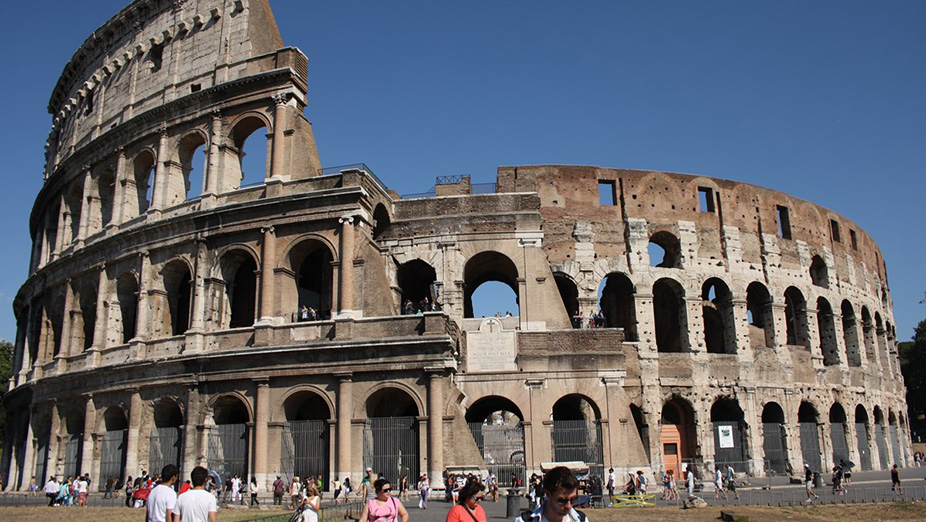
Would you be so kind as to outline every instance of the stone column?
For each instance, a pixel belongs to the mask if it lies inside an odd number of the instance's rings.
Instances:
[[[52,400],[51,405],[50,424],[48,450],[46,468],[46,481],[53,475],[58,475],[60,439],[60,416],[57,407],[56,401]]]
[[[96,314],[93,339],[91,348],[89,350],[94,352],[86,362],[87,367],[95,367],[98,362],[98,352],[106,347],[106,333],[108,325],[107,303],[107,299],[109,295],[109,282],[105,265],[100,265],[98,268],[99,273],[98,278],[98,284],[96,308]]]
[[[193,468],[200,464],[202,458],[203,450],[198,447],[198,429],[200,413],[200,396],[197,384],[189,384],[187,390],[187,399],[185,417],[182,468],[184,474],[189,474]]]
[[[95,432],[94,434],[96,415],[96,411],[92,394],[86,396],[86,404],[83,435],[83,444],[80,471],[81,474],[90,473],[93,480],[99,480],[99,477],[95,476],[96,469],[94,465],[94,453]]]
[[[71,308],[73,303],[73,299],[71,285],[71,279],[65,280],[65,298],[64,305],[59,353],[56,357],[58,363],[58,372],[62,373],[66,370],[67,358],[71,356],[71,337],[70,333],[71,327]]]
[[[272,323],[276,314],[273,309],[274,295],[274,269],[276,261],[275,257],[275,230],[273,226],[260,228],[263,236],[262,245],[260,271],[260,288],[259,315],[261,323]]]
[[[138,388],[131,390],[129,409],[126,450],[126,461],[124,473],[125,477],[132,476],[136,476],[140,470],[138,463],[138,456],[140,431],[142,420],[143,405]],[[151,470],[151,473],[157,473],[161,470]]]
[[[352,372],[334,373],[339,382],[337,398],[337,445],[336,449],[337,461],[337,476],[342,477],[350,475],[352,471],[351,452],[352,439],[351,434],[351,413],[353,400],[352,391]]]
[[[428,468],[429,477],[433,477],[432,486],[438,489],[442,488],[442,473],[444,469],[443,442],[443,386],[444,368],[425,368],[429,378],[428,385]]]
[[[207,294],[205,282],[208,277],[209,265],[207,261],[208,251],[205,239],[195,239],[197,250],[192,285],[192,296],[190,328],[186,335],[189,349],[194,352],[200,352],[203,347],[203,334],[205,323]]]
[[[220,110],[214,109],[212,113],[210,144],[208,151],[208,168],[206,174],[205,190],[202,197],[217,195],[218,191],[219,184],[218,177],[222,171],[220,167],[222,153],[221,146],[223,123]]]
[[[34,410],[31,405],[26,409],[27,420],[25,439],[25,448],[19,480],[19,491],[28,491],[29,484],[29,480],[33,475],[35,468],[35,448],[33,427],[32,420],[34,416]],[[7,489],[13,491],[13,482],[12,477]]]
[[[552,421],[548,421],[550,411],[543,408],[544,379],[528,379],[525,383],[529,390],[530,404],[531,436],[529,440],[525,436],[525,451],[527,455],[527,473],[540,472],[540,463],[546,461],[552,461],[551,442]]]
[[[83,245],[83,240],[89,235],[89,219],[90,215],[93,210],[92,199],[92,178],[89,164],[82,167],[83,174],[83,193],[81,203],[81,210],[80,219],[77,236],[73,241],[79,246]]]
[[[126,173],[126,161],[125,152],[123,147],[117,148],[117,156],[114,177],[114,190],[113,199],[112,218],[110,224],[115,225],[121,224],[124,220],[126,201],[126,196],[129,176]],[[134,180],[132,180],[132,186],[134,186]]]
[[[155,170],[155,174],[154,187],[152,191],[152,200],[148,210],[159,210],[164,206],[167,195],[166,193],[169,185],[167,178],[169,158],[168,149],[168,135],[166,125],[162,125],[160,131],[160,135]]]
[[[136,339],[145,340],[150,338],[151,327],[149,316],[149,283],[148,272],[150,269],[150,260],[148,252],[142,252],[139,256],[139,287],[136,318]]]
[[[354,248],[354,222],[356,218],[353,216],[345,216],[338,219],[341,226],[341,246],[339,272],[339,315],[342,317],[352,317],[354,310],[354,285],[353,270]]]
[[[284,93],[273,95],[274,106],[274,116],[271,160],[270,177],[276,179],[282,179],[284,176],[283,172],[284,162],[284,139],[286,123],[286,106],[288,95]]]
[[[254,429],[254,474],[258,484],[267,484],[268,428],[268,423],[270,415],[270,400],[269,379],[254,379],[257,388],[256,393],[255,424]]]

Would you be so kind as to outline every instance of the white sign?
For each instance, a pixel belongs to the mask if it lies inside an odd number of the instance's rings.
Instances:
[[[478,331],[467,331],[467,347],[466,368],[468,372],[516,371],[516,331],[504,331],[502,323],[498,318],[487,318],[481,323]]]
[[[734,440],[733,431],[733,426],[717,426],[720,449],[721,448],[735,448]]]

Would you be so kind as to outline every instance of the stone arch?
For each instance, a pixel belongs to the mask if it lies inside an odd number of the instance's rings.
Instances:
[[[563,272],[554,271],[553,276],[560,296],[567,314],[570,318],[573,328],[582,328],[582,316],[579,308],[578,293],[578,286],[574,279],[568,274]]]
[[[524,421],[524,416],[520,407],[509,398],[495,395],[488,395],[479,398],[466,408],[465,418],[467,422],[471,423],[476,422],[482,422],[492,418],[492,415],[498,412],[506,412],[510,413],[520,421]]]
[[[746,461],[748,460],[746,438],[746,426],[744,412],[736,399],[728,396],[719,396],[711,406],[710,415],[714,436],[714,457],[715,463],[725,463],[732,466],[737,472],[747,473]]]
[[[126,465],[128,434],[128,420],[126,411],[119,405],[107,408],[102,416],[101,421],[102,440],[100,446],[101,455],[99,473],[97,482],[99,490],[103,491],[105,482],[111,479],[123,479]]]
[[[192,291],[192,269],[187,259],[181,257],[172,259],[165,264],[160,272],[165,294],[162,298],[166,303],[162,308],[162,316],[160,320],[162,335],[174,336],[184,334],[189,328],[190,322]]]
[[[397,283],[401,292],[402,314],[409,314],[418,312],[429,311],[436,300],[436,290],[434,285],[436,281],[436,271],[430,264],[420,259],[416,258],[399,265],[396,273]]]
[[[524,419],[521,408],[509,398],[495,395],[480,397],[466,409],[465,417],[471,433],[487,468],[498,477],[509,477],[513,475],[523,478],[526,471],[524,428],[522,423]]]
[[[664,462],[666,469],[672,469],[677,476],[680,476],[685,463],[690,465],[697,451],[697,428],[693,406],[689,401],[674,394],[670,399],[664,402],[660,414],[660,438]]]
[[[405,474],[411,477],[419,475],[420,458],[421,454],[418,417],[425,411],[417,393],[399,382],[387,382],[371,388],[363,404],[367,420],[364,432],[364,465],[387,475],[397,477]]]
[[[83,444],[85,421],[83,413],[75,406],[65,415],[63,425],[65,439],[64,443],[65,447],[64,476],[75,476],[81,473],[81,466],[83,450]]]
[[[798,421],[800,429],[800,433],[801,453],[804,463],[810,466],[813,471],[822,471],[822,455],[820,441],[820,435],[818,426],[819,422],[819,411],[813,403],[808,400],[803,400],[800,404],[798,411]]]
[[[812,284],[819,287],[825,288],[829,288],[828,268],[823,258],[818,255],[813,256],[809,272]]]
[[[832,446],[832,461],[834,465],[849,461],[849,455],[847,435],[847,424],[848,420],[845,410],[838,401],[833,403],[829,412],[830,434]]]
[[[242,477],[247,475],[249,459],[249,428],[248,424],[254,417],[249,401],[239,394],[234,392],[218,395],[210,401],[207,413],[210,417],[213,425],[210,430],[208,440],[208,467],[218,472],[222,478],[229,476],[237,475]]]
[[[379,417],[402,416],[408,417],[422,415],[426,410],[421,399],[415,391],[402,383],[396,382],[385,382],[371,388],[363,402],[363,411],[359,412],[361,417]]]
[[[681,247],[678,238],[670,232],[666,231],[660,231],[653,234],[649,240],[649,244],[650,266],[662,268],[681,268]],[[654,258],[656,253],[661,254],[661,259]]]
[[[105,273],[95,271],[85,275],[74,281],[68,286],[72,297],[71,302],[75,309],[65,311],[65,320],[70,321],[70,338],[66,340],[71,351],[78,350],[84,351],[92,346],[95,333],[99,281],[99,277],[105,277]]]
[[[552,408],[552,417],[554,421],[559,420],[601,420],[601,410],[593,399],[583,394],[574,393],[562,396],[555,402]]]
[[[820,349],[823,355],[824,365],[829,366],[840,364],[840,356],[838,352],[838,346],[836,338],[835,322],[832,308],[828,301],[822,296],[817,299],[817,318],[818,330],[820,341]]]
[[[734,324],[733,297],[732,293],[724,281],[719,278],[713,277],[706,280],[702,287],[701,295],[702,301],[702,315],[704,326],[704,340],[707,352],[718,354],[722,353],[731,354],[736,354],[736,341]]]
[[[250,146],[252,137],[261,129],[265,129],[267,136],[272,135],[272,123],[263,113],[252,111],[240,115],[231,123],[225,150],[226,158],[225,180],[219,188],[219,192],[225,192],[251,185],[263,183],[269,175],[271,138],[267,138],[256,143],[260,146]],[[257,171],[249,173],[245,163],[245,156],[255,154],[259,156],[255,161],[247,161],[249,167]]]
[[[763,407],[761,418],[763,429],[763,445],[766,473],[785,474],[790,467],[788,456],[786,425],[785,413],[777,402],[769,401]]]
[[[600,408],[592,399],[582,394],[574,393],[562,396],[553,405],[551,409],[553,425],[552,433],[553,455],[553,460],[557,462],[580,461],[587,463],[590,469],[594,469],[601,475],[604,471]]]
[[[329,416],[324,419],[330,420],[336,411],[336,406],[324,389],[318,386],[307,384],[303,384],[289,389],[285,392],[273,408],[272,417],[273,421],[283,422],[289,420],[306,420],[299,418],[305,416],[296,414],[303,400],[309,399],[315,396],[324,403],[323,405]],[[321,403],[315,405],[321,406]]]
[[[625,339],[629,341],[638,341],[637,329],[635,295],[635,286],[627,275],[617,272],[609,273],[602,283],[601,292],[600,308],[605,315],[605,327],[616,328],[623,328],[625,333]]]
[[[206,178],[210,175],[208,168],[208,156],[205,152],[209,142],[208,135],[199,129],[194,129],[185,133],[176,141],[174,157],[176,164],[168,169],[169,174],[166,180],[166,198],[165,205],[169,207],[187,200],[199,198],[205,189]],[[202,166],[195,165],[199,151],[203,151]]]
[[[383,203],[378,203],[374,209],[373,216],[373,227],[372,229],[373,239],[380,239],[388,230],[391,223],[391,219],[389,211]]]
[[[64,196],[64,205],[63,212],[67,213],[66,223],[69,225],[65,230],[70,234],[66,243],[74,243],[80,236],[80,231],[81,217],[83,210],[83,180],[79,180],[74,182],[67,190]]]
[[[250,422],[253,417],[252,409],[249,401],[242,395],[236,392],[230,392],[217,395],[212,398],[208,404],[208,411],[203,413],[209,416],[210,420],[214,425],[229,424],[242,424]]]
[[[775,347],[774,332],[773,304],[771,296],[766,286],[759,282],[751,282],[747,288],[747,318],[749,326],[749,334],[750,344],[753,348],[762,347]]]
[[[220,328],[235,328],[252,326],[256,320],[257,300],[257,279],[258,263],[254,252],[248,247],[236,245],[224,250],[218,259],[217,268],[219,279],[215,284],[223,286],[222,290],[219,322]]]
[[[120,275],[116,280],[116,300],[118,304],[118,323],[115,334],[118,338],[117,344],[122,344],[127,343],[137,335],[137,312],[138,304],[139,286],[137,274],[133,271],[127,271]]]
[[[292,476],[328,476],[330,468],[329,460],[330,446],[330,420],[334,411],[326,393],[314,387],[305,386],[289,392],[281,402],[283,425],[281,436],[281,453],[280,470],[291,480]]]
[[[94,230],[101,230],[112,222],[115,200],[115,185],[116,183],[115,174],[112,168],[105,168],[97,176],[95,182],[95,189],[98,200],[98,208],[94,214],[93,218],[95,222],[90,226]]]
[[[867,306],[863,306],[861,310],[862,331],[864,340],[866,361],[872,364],[877,364],[877,347],[875,339],[875,329],[871,314]]]
[[[332,263],[336,261],[336,249],[322,236],[312,234],[304,236],[293,242],[286,255],[289,260],[290,268],[294,274],[293,284],[285,291],[284,302],[289,304],[294,317],[303,305],[316,310],[318,318],[329,318],[333,307],[334,281],[334,271]]]
[[[872,470],[871,447],[871,427],[867,410],[863,404],[858,404],[855,409],[854,416],[855,430],[859,455],[859,465],[863,471]]]
[[[686,337],[680,334],[687,330],[687,313],[685,303],[685,294],[684,289],[678,281],[670,278],[661,278],[653,284],[653,302],[656,343],[658,352],[686,352],[690,350]]]
[[[128,206],[125,212],[125,218],[132,218],[145,213],[152,204],[156,158],[157,156],[153,149],[146,147],[136,154],[132,162],[132,179],[134,182],[135,194],[128,194],[127,201]]]
[[[287,421],[300,421],[309,420],[326,421],[332,419],[332,413],[334,409],[327,395],[320,390],[308,387],[302,387],[288,393],[281,403],[282,417]]]
[[[800,290],[793,286],[789,286],[784,293],[787,336],[787,344],[792,345],[803,346],[809,350],[810,348],[810,338],[807,314],[807,305],[806,300]]]
[[[846,356],[848,365],[852,367],[857,367],[861,366],[861,356],[859,339],[856,316],[852,304],[847,300],[843,300],[841,304],[842,327],[845,347],[846,347]]]
[[[506,255],[496,251],[482,251],[472,256],[466,263],[464,267],[464,317],[469,318],[474,317],[472,297],[474,292],[483,284],[490,281],[497,281],[509,287],[516,297],[516,303],[520,309],[520,300],[518,284],[519,272],[514,262]]]
[[[152,423],[149,435],[149,469],[156,473],[169,463],[180,467],[183,450],[183,430],[184,418],[183,407],[175,397],[161,397],[151,402],[152,416]]]

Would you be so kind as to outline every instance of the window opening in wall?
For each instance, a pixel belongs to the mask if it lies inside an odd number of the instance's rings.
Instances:
[[[194,151],[187,178],[187,191],[186,195],[187,199],[195,199],[202,195],[204,184],[204,174],[206,162],[205,146],[201,145]]]
[[[94,109],[94,105],[93,98],[95,92],[91,91],[87,93],[85,101],[86,101],[85,115],[88,116],[92,114]]]
[[[787,207],[778,205],[777,208],[777,214],[779,230],[779,237],[786,239],[791,239],[791,231],[789,215],[789,211]]]
[[[191,93],[195,93],[200,91],[201,89],[201,84],[192,84],[191,87]]]
[[[858,250],[857,235],[855,231],[855,230],[850,229],[850,237],[851,245],[854,250]]]
[[[651,236],[648,247],[651,267],[670,268],[681,268],[681,249],[678,239],[672,234],[665,231],[655,233]]]
[[[708,212],[712,213],[715,212],[715,205],[713,189],[708,187],[698,187],[699,203],[701,212]]]
[[[828,270],[826,264],[820,256],[813,256],[812,263],[810,269],[810,274],[813,285],[825,288],[828,288]]]
[[[684,290],[676,281],[669,279],[660,279],[653,285],[653,304],[654,322],[657,348],[658,352],[678,352],[689,351],[687,344],[680,334],[687,331],[687,317],[684,302]]]
[[[154,46],[150,49],[148,57],[149,67],[152,72],[156,72],[160,70],[162,66],[163,54],[163,44]]]
[[[472,294],[473,317],[477,318],[482,317],[500,317],[515,316],[519,315],[517,297],[514,291],[506,284],[499,281],[487,281],[479,286]]]
[[[702,315],[704,326],[704,341],[708,353],[735,353],[735,339],[733,329],[734,317],[733,319],[732,296],[726,285],[719,279],[711,278],[702,286]]]
[[[632,282],[626,275],[619,273],[610,273],[599,287],[599,309],[604,315],[603,327],[624,329],[625,339],[629,341],[638,341],[636,321],[635,289]]]
[[[835,325],[833,310],[826,298],[820,297],[817,301],[817,319],[821,353],[823,354],[825,366],[837,365],[841,361],[837,348]]]
[[[608,180],[600,181],[598,182],[599,204],[602,206],[612,206],[616,205],[616,193],[614,181]]]
[[[837,242],[841,242],[839,224],[836,220],[830,220],[832,235],[833,241]]]
[[[239,168],[237,173],[232,170],[227,170],[234,179],[230,179],[219,188],[220,192],[263,184],[267,178],[270,152],[270,141],[267,137],[268,131],[263,120],[253,116],[248,116],[236,124],[231,134],[234,150],[229,151],[238,155],[226,163]]]

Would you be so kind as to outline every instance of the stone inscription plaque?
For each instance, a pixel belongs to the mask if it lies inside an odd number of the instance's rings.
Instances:
[[[482,323],[478,331],[467,332],[467,347],[466,372],[473,372],[516,371],[517,367],[515,361],[516,353],[516,331],[503,331],[501,321],[495,318],[487,318]]]

